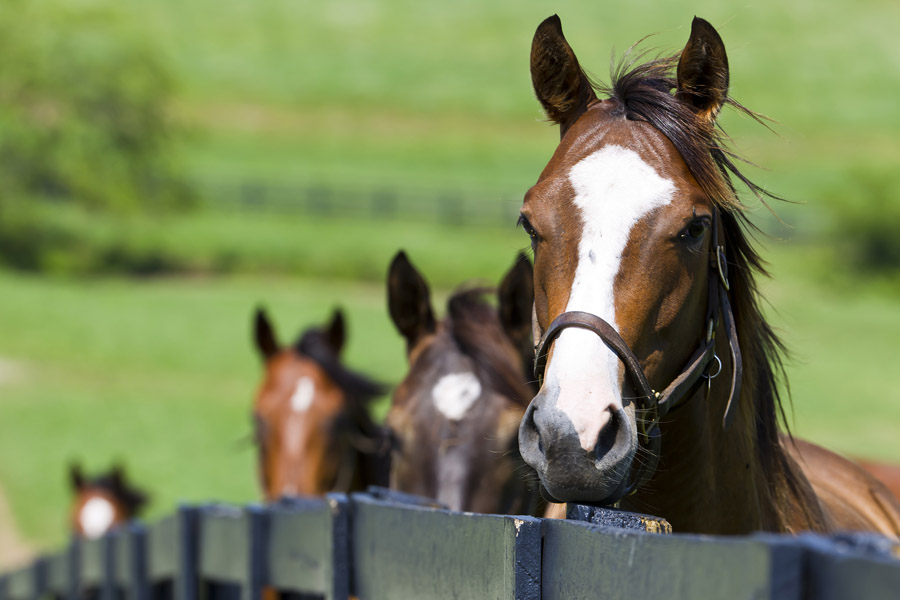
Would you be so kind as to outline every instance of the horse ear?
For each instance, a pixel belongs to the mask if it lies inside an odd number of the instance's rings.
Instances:
[[[533,278],[533,269],[530,261],[524,253],[520,252],[517,257],[515,262],[504,278],[498,290],[499,312],[501,322],[505,331],[512,337],[514,333],[527,329],[528,338],[531,336],[531,316],[534,299]]]
[[[254,337],[257,348],[264,360],[268,360],[278,352],[279,347],[274,330],[263,308],[260,307],[256,310],[254,322]]]
[[[125,478],[124,469],[121,464],[115,463],[110,472],[110,479],[112,487],[115,491],[120,492],[126,487],[124,482]]]
[[[544,20],[538,27],[533,38],[530,60],[531,73],[534,90],[548,117],[560,125],[561,138],[568,129],[587,108],[588,104],[596,98],[593,88],[562,32],[561,21],[556,14]]]
[[[69,467],[69,478],[73,491],[77,491],[83,488],[85,483],[85,479],[80,464],[76,463],[72,463]]]
[[[329,344],[336,355],[340,355],[342,349],[344,345],[346,337],[346,329],[343,311],[339,308],[335,308],[330,321],[326,328],[326,336]]]
[[[436,324],[430,301],[430,292],[427,282],[409,261],[404,252],[400,251],[391,262],[388,273],[388,298],[389,312],[394,324],[407,341],[408,350],[412,349],[415,344],[422,336],[435,331]]]
[[[498,292],[499,316],[503,329],[523,355],[529,359],[533,356],[532,342],[532,314],[534,301],[533,268],[530,261],[526,255],[520,252],[514,264],[501,282]]]
[[[703,19],[694,16],[690,37],[681,55],[677,68],[677,98],[694,107],[701,120],[711,125],[715,120],[722,106],[726,102],[729,84],[729,69],[725,48],[721,38],[712,25]]]

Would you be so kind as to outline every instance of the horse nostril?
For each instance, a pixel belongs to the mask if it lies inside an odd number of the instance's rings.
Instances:
[[[544,446],[541,434],[540,429],[537,425],[535,418],[535,414],[539,408],[533,406],[532,409],[527,412],[526,417],[529,427],[533,432],[537,445],[538,450],[540,454],[544,454]]]
[[[594,449],[594,458],[599,459],[606,455],[616,444],[620,429],[622,429],[620,426],[619,416],[615,410],[610,410],[611,415],[609,420],[604,427],[600,430],[600,434]]]

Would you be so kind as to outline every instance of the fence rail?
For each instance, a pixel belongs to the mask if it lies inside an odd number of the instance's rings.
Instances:
[[[330,495],[323,499],[302,499],[269,506],[183,506],[175,514],[149,526],[135,522],[98,540],[74,540],[63,551],[38,558],[32,565],[0,577],[0,600],[27,600],[39,598],[121,600],[260,599],[268,588],[298,600],[347,598],[350,593],[364,600],[517,598],[525,600],[567,598],[769,598],[783,600],[855,598],[896,598],[900,589],[900,548],[891,541],[874,535],[802,536],[755,535],[727,537],[648,533],[667,530],[664,520],[585,507],[570,508],[568,521],[450,512],[409,497],[374,489],[368,494]]]
[[[200,180],[196,185],[206,206],[216,210],[266,212],[282,214],[306,214],[320,216],[347,216],[378,219],[397,219],[438,222],[454,225],[474,225],[511,226],[515,223],[522,201],[522,194],[486,190],[456,189],[437,189],[376,185],[370,186],[323,184],[312,183],[307,185],[261,182],[229,182]]]

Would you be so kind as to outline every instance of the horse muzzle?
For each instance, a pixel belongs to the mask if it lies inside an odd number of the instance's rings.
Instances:
[[[633,403],[624,409],[616,407],[609,407],[609,418],[600,430],[593,446],[587,449],[568,415],[555,407],[560,389],[556,386],[546,384],[530,404],[520,425],[519,434],[520,452],[525,462],[537,471],[542,484],[542,491],[548,500],[555,502],[579,501],[584,502],[611,503],[618,499],[628,487],[631,469],[638,445]]]

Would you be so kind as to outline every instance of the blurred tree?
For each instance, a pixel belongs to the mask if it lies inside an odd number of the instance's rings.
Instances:
[[[893,274],[900,274],[900,173],[893,169],[869,167],[857,167],[844,179],[842,185],[823,191],[824,195],[829,196],[827,204],[831,206],[834,243],[849,266],[855,270]]]
[[[194,197],[172,151],[180,132],[165,111],[175,83],[147,34],[134,31],[114,10],[89,4],[45,0],[4,0],[0,5],[0,228],[0,253],[8,263],[27,268],[40,268],[42,247],[68,243],[77,232],[60,230],[37,204],[76,205],[92,211],[121,212],[169,210],[189,205]]]

